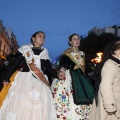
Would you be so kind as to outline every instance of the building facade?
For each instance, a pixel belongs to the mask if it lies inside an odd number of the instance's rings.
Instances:
[[[7,30],[5,27],[5,25],[4,27],[2,21],[0,21],[0,60],[2,58],[6,58],[7,54],[9,54],[11,50],[11,47],[15,45],[19,45],[18,44],[17,40],[13,32],[11,31],[13,30]]]
[[[104,33],[110,33],[116,35],[118,37],[120,37],[120,27],[118,27],[115,25],[111,27],[99,28],[101,27],[95,27],[91,29],[88,33],[88,34],[93,33],[98,34],[96,35],[100,35]]]

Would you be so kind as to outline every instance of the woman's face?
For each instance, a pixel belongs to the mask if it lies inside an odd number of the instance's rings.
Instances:
[[[70,43],[72,48],[73,47],[79,47],[80,45],[80,37],[78,35],[74,35],[71,40]]]
[[[34,45],[38,46],[42,46],[43,45],[45,40],[45,36],[44,33],[40,33],[42,32],[38,33],[35,37],[32,38],[33,40]]]
[[[120,59],[120,50],[116,50],[115,53]]]
[[[17,53],[19,48],[17,46],[13,48],[13,53]]]

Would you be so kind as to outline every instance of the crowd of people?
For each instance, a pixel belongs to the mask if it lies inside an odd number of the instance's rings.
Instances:
[[[96,93],[94,88],[91,82],[87,77],[85,73],[85,53],[79,50],[81,37],[77,34],[73,34],[68,37],[69,38],[68,43],[70,47],[68,48],[62,53],[58,67],[58,71],[54,70],[51,65],[48,50],[43,46],[45,41],[45,32],[39,31],[32,35],[31,40],[31,44],[25,45],[19,48],[18,46],[13,46],[12,53],[7,56],[6,60],[1,60],[0,63],[0,74],[1,72],[0,81],[0,120],[116,120],[120,119],[120,102],[119,104],[120,96],[120,41],[118,41],[113,45],[111,50],[111,54],[107,60],[103,64],[100,77],[99,88]]]

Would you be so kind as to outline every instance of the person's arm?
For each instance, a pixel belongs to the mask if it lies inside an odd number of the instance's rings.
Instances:
[[[1,71],[5,69],[6,65],[5,66],[4,61],[0,61],[0,69]]]
[[[106,112],[110,113],[114,113],[117,109],[116,101],[113,91],[113,85],[116,75],[116,66],[113,64],[107,61],[103,67],[101,74],[101,78],[102,78],[100,86],[100,91],[102,98],[104,107],[106,111]]]
[[[58,82],[58,79],[54,79],[51,86],[51,90],[53,98],[54,98],[56,93],[58,89],[58,86],[55,84],[58,84],[59,80]]]
[[[8,54],[6,58],[7,61],[8,59],[8,62],[12,54]]]
[[[60,60],[59,67],[59,69],[64,68],[68,70],[69,69],[74,69],[74,65],[75,65],[70,59],[70,58],[65,55],[63,55]]]
[[[61,57],[59,65],[59,70],[58,75],[59,79],[63,80],[67,79],[66,78],[65,74],[66,70],[70,69],[73,70],[74,69],[74,65],[75,65],[70,59],[70,58],[65,55],[61,56]]]
[[[50,60],[46,59],[47,60],[41,60],[41,62],[44,62],[46,72],[52,76],[52,77],[57,78],[57,71],[54,70],[51,65]]]
[[[9,64],[6,68],[4,72],[3,82],[9,82],[9,80],[13,73],[19,68],[20,64],[23,60],[24,58],[21,53],[17,53],[19,54],[16,56],[15,55],[14,61]]]

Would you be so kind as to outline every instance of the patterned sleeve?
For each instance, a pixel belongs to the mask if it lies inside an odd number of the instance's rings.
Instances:
[[[56,94],[57,90],[58,90],[59,84],[58,85],[59,81],[58,79],[54,79],[51,86],[51,90],[53,94]]]

